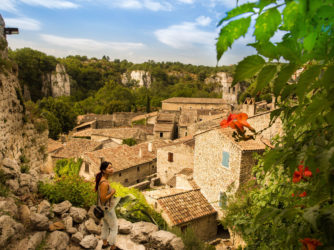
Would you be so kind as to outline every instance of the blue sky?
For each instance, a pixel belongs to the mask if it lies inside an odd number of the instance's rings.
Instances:
[[[100,58],[105,54],[112,59],[124,59],[136,63],[140,63],[148,60],[161,61],[177,61],[199,65],[207,65],[212,66],[216,65],[215,40],[220,32],[216,25],[225,13],[236,5],[236,0],[1,0],[0,11],[8,27],[19,27],[21,34],[8,36],[9,46],[13,49],[27,47],[33,48],[58,57],[64,57],[68,55],[83,55]],[[228,65],[236,63],[246,56],[254,53],[253,49],[246,46],[246,44],[253,41],[250,31],[245,38],[240,38],[234,45],[232,49],[226,53],[220,61],[218,65]]]

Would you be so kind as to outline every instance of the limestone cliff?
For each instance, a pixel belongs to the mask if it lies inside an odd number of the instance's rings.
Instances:
[[[136,71],[131,71],[131,73],[130,74],[124,73],[122,76],[122,83],[125,84],[126,84],[132,80],[132,81],[136,81],[140,87],[144,86],[146,87],[150,87],[152,80],[151,75],[149,72],[142,70],[134,70]]]
[[[69,76],[66,72],[64,65],[58,63],[54,71],[50,73],[43,76],[43,82],[42,93],[46,96],[58,97],[61,96],[70,96],[70,87],[71,89],[70,78]]]
[[[4,45],[0,50],[0,135],[0,166],[3,159],[7,158],[15,160],[19,162],[24,160],[26,164],[29,164],[31,169],[38,169],[43,163],[45,156],[45,151],[47,143],[47,138],[48,134],[47,127],[44,120],[36,119],[33,124],[29,119],[29,114],[26,110],[24,105],[22,93],[18,79],[15,65],[8,60],[7,49],[7,43],[6,38],[4,35],[4,22],[0,14],[0,43]]]

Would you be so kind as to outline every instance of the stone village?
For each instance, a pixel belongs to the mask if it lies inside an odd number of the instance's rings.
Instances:
[[[251,178],[251,170],[255,163],[254,153],[260,154],[271,147],[270,140],[283,131],[279,119],[269,129],[270,114],[275,108],[272,103],[258,102],[249,98],[241,105],[237,104],[237,96],[242,90],[239,83],[232,87],[233,79],[222,72],[220,76],[221,80],[222,99],[175,97],[163,100],[161,110],[146,114],[126,113],[122,112],[109,115],[88,114],[78,117],[78,124],[69,134],[56,141],[47,138],[47,134],[38,135],[31,124],[23,122],[22,108],[15,90],[19,87],[17,76],[0,74],[0,102],[1,118],[6,116],[6,125],[1,123],[0,136],[5,139],[1,141],[0,147],[2,154],[0,165],[12,177],[7,184],[16,194],[23,198],[31,192],[36,192],[38,175],[52,174],[56,162],[61,159],[82,159],[79,175],[91,182],[99,169],[100,161],[110,161],[114,167],[113,182],[118,182],[125,186],[141,189],[148,203],[160,213],[170,227],[179,227],[182,231],[191,226],[197,237],[205,241],[211,241],[221,234],[223,229],[218,222],[224,213],[222,208],[227,196],[234,193],[244,183]],[[222,129],[219,125],[221,120],[226,118],[231,112],[236,113],[244,112],[249,115],[248,121],[256,131],[264,130],[255,140],[236,142],[232,136],[232,130],[228,128]],[[43,202],[30,211],[28,206],[24,205],[19,211],[13,200],[0,200],[0,209],[13,216],[18,213],[22,220],[30,220],[41,231],[49,227],[48,220],[44,221],[41,214],[49,214],[50,204]],[[67,201],[54,206],[53,211],[64,219],[67,233],[72,233],[72,240],[84,247],[97,240],[93,236],[84,238],[76,234],[77,229],[72,226],[72,220],[77,223],[83,222],[87,212],[71,206]],[[22,225],[7,215],[0,217],[0,246],[4,246],[9,238],[22,229]],[[32,164],[30,174],[19,174],[17,160],[23,154],[35,160]],[[31,249],[46,236],[43,231],[20,243],[23,249]],[[120,226],[120,240],[125,239],[127,234],[133,235],[137,225],[125,221]],[[243,245],[242,239],[229,228],[229,246]],[[98,234],[99,230],[91,218],[82,224],[91,234]],[[57,242],[53,249],[65,249],[59,246],[68,240],[68,236],[58,233]],[[174,235],[169,241],[174,247],[157,247],[152,249],[182,249]],[[133,242],[124,249],[146,249]],[[137,144],[130,147],[122,142],[127,139],[133,139]],[[2,59],[7,57],[6,51],[0,51]],[[152,225],[150,230],[159,234],[156,228],[152,229]],[[11,153],[14,157],[2,157]]]

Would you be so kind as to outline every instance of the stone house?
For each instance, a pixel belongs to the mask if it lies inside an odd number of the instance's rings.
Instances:
[[[51,156],[52,162],[52,166],[55,166],[57,160],[69,158],[81,158],[81,157],[84,153],[94,151],[102,148],[102,143],[86,139],[83,139],[73,138],[67,142],[62,145],[64,146],[55,152],[50,154]]]
[[[192,170],[194,166],[194,146],[195,142],[191,135],[187,137],[182,138],[171,144],[158,148],[157,153],[157,173],[159,178],[161,182],[165,184],[183,169],[187,168]]]
[[[252,167],[256,164],[255,158],[253,156],[254,153],[258,153],[262,154],[266,148],[266,144],[260,139],[236,142],[232,136],[233,130],[229,128],[222,129],[220,128],[213,128],[195,135],[194,171],[193,176],[195,181],[201,189],[201,192],[214,207],[217,211],[221,211],[220,207],[226,202],[226,196],[235,192],[240,186],[251,178]]]
[[[54,139],[48,138],[47,149],[47,159],[45,164],[42,169],[43,172],[46,173],[52,173],[53,169],[53,164],[52,157],[51,155],[56,153],[57,152],[61,149],[63,148],[63,144],[61,142],[53,140]]]
[[[95,120],[87,122],[86,122],[79,125],[73,128],[73,132],[78,132],[83,130],[92,129],[96,129],[97,127],[97,121]]]
[[[179,119],[178,128],[178,138],[188,136],[188,126],[199,121],[198,113],[197,110],[187,109],[182,109],[181,112]]]
[[[96,121],[95,128],[97,129],[101,129],[117,127],[122,126],[131,126],[131,119],[134,117],[139,115],[138,113],[128,112],[116,112],[112,114],[89,114],[78,116],[77,120],[79,125],[89,122]]]
[[[158,212],[161,212],[162,216],[170,227],[177,227],[184,231],[187,227],[191,227],[196,235],[198,237],[203,240],[208,240],[214,238],[217,233],[217,220],[216,222],[217,213],[207,200],[198,189],[194,190],[185,190],[174,188],[168,189],[156,190],[144,192],[145,197],[148,203],[152,205]]]
[[[158,113],[156,110],[155,112],[153,112],[149,113],[136,116],[132,118],[131,123],[133,124],[137,122],[144,121],[144,124],[149,124],[153,125],[155,124],[157,119]]]
[[[177,118],[175,113],[172,113],[160,112],[157,117],[157,120],[155,125],[154,126],[154,138],[157,139],[172,139],[176,138],[177,134],[176,133],[176,118]]]
[[[162,110],[167,111],[179,111],[183,109],[192,109],[217,110],[231,110],[231,106],[229,103],[222,99],[218,98],[194,98],[178,97],[174,97],[162,101]]]
[[[80,131],[72,134],[72,137],[79,138],[86,138],[95,141],[104,142],[102,141],[110,140],[118,144],[119,145],[121,145],[124,139],[126,139],[130,138],[134,139],[138,142],[142,142],[146,140],[146,133],[143,129],[139,128],[125,127],[120,127],[120,128],[98,129],[89,129]]]
[[[115,148],[108,148],[99,150],[92,152],[88,152],[83,155],[83,162],[79,174],[81,176],[88,180],[94,179],[96,174],[100,171],[99,169],[101,161],[107,161],[111,162],[114,168],[114,173],[112,177],[112,181],[120,183],[125,186],[130,186],[135,185],[146,180],[153,175],[156,174],[156,148],[167,143],[163,141],[152,141],[154,142],[143,143],[132,146],[122,145]]]

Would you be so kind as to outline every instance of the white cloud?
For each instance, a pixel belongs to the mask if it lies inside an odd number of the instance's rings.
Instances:
[[[198,25],[203,26],[208,26],[211,22],[212,21],[210,17],[201,16],[197,18],[196,21]]]
[[[15,6],[15,1],[13,0],[1,0],[0,9],[1,10],[3,10],[9,12],[17,12],[16,5]]]
[[[177,0],[182,3],[190,4],[194,3],[195,0]]]
[[[172,5],[169,3],[165,1],[142,0],[141,0],[113,0],[111,4],[111,6],[120,8],[129,9],[146,9],[154,11],[169,11],[172,9]]]
[[[41,23],[38,21],[37,20],[25,17],[21,17],[17,18],[5,18],[6,27],[7,26],[13,26],[23,30],[40,30],[41,26]]]
[[[70,1],[62,0],[19,0],[23,3],[30,5],[36,6],[40,6],[52,9],[60,9],[75,8],[79,7],[79,5]]]
[[[119,42],[102,42],[90,39],[80,38],[68,38],[59,36],[44,34],[42,34],[41,37],[47,43],[62,47],[75,49],[78,50],[88,50],[93,51],[104,50],[102,49],[108,50],[113,49],[111,50],[125,51],[135,49],[139,49],[145,47],[145,45],[141,43]]]
[[[187,48],[195,44],[207,45],[211,46],[215,44],[215,37],[217,36],[216,32],[209,32],[198,29],[198,26],[201,25],[197,19],[196,22],[185,22],[179,25],[173,25],[165,29],[156,30],[154,33],[158,40],[161,42],[174,48]],[[208,23],[208,20],[204,18],[207,21],[203,22],[202,17],[198,18],[203,23]]]

